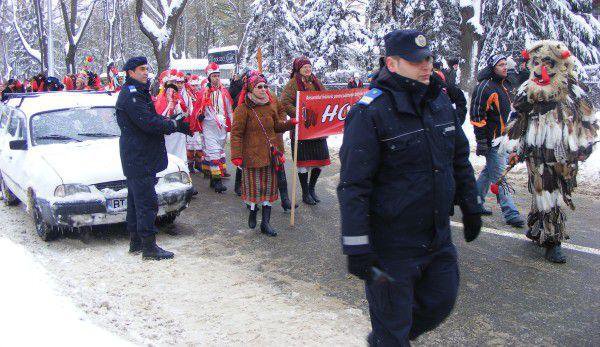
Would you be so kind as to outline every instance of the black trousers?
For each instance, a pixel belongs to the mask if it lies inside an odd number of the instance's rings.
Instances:
[[[450,244],[425,256],[400,259],[396,258],[388,259],[381,257],[380,261],[383,268],[390,276],[394,278],[395,282],[371,283],[366,285],[366,292],[373,331],[369,337],[370,346],[409,346],[409,341],[428,331],[432,330],[440,324],[452,311],[458,294],[459,276],[456,251],[454,245]]]
[[[126,214],[127,229],[130,234],[136,234],[142,238],[153,236],[156,232],[155,222],[158,211],[158,202],[156,193],[154,188],[158,180],[153,175],[139,178],[127,178],[128,195],[127,196],[127,216]]]

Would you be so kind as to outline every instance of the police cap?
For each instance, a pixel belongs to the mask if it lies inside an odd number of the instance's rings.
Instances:
[[[423,32],[411,29],[405,30],[395,30],[389,33],[384,36],[386,56],[398,56],[412,62],[418,62],[424,59],[432,56],[428,43]]]
[[[147,58],[143,56],[139,56],[137,57],[133,57],[128,60],[123,67],[123,71],[135,70],[137,67],[148,64],[147,59]]]

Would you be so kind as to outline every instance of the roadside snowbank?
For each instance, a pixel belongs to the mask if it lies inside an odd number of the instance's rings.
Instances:
[[[2,310],[0,317],[0,324],[2,331],[0,338],[0,344],[8,346],[33,346],[38,345],[53,346],[126,346],[131,345],[116,336],[98,327],[83,319],[84,315],[70,300],[58,293],[43,267],[35,262],[31,254],[22,247],[5,238],[0,238],[0,261],[3,265],[0,269],[0,278],[3,284],[0,288],[0,306]]]

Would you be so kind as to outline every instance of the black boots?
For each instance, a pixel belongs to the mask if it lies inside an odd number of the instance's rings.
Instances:
[[[551,245],[547,245],[546,248],[545,256],[546,260],[547,260],[554,263],[566,263],[566,258],[562,253],[562,249],[560,244],[555,244]]]
[[[164,250],[156,245],[156,240],[155,235],[153,235],[142,239],[142,258],[145,260],[155,260],[170,259],[174,257],[174,253],[169,251]]]
[[[142,241],[140,237],[139,237],[137,233],[131,233],[130,231],[130,240],[129,253],[138,253],[143,250],[142,249]]]
[[[263,206],[262,209],[261,231],[261,232],[267,235],[272,237],[277,236],[277,232],[270,226],[271,206]]]
[[[309,188],[309,193],[312,197],[315,202],[318,203],[321,201],[315,193],[315,186],[321,172],[321,168],[312,168],[310,176],[310,180],[308,188]]]
[[[218,193],[222,193],[226,191],[227,189],[222,183],[222,181],[220,177],[215,177],[211,178],[211,187]]]
[[[316,205],[317,203],[312,196],[309,191],[308,182],[308,173],[298,173],[298,175],[302,191],[302,199],[305,204],[312,205]]]
[[[258,205],[255,205],[253,210],[251,206],[248,220],[248,226],[252,229],[254,229],[256,227],[257,223],[257,219]]]
[[[240,168],[236,168],[235,181],[234,191],[238,197],[242,195],[241,189],[242,171]]]
[[[286,175],[284,170],[283,169],[279,171],[277,171],[278,187],[280,195],[282,209],[283,208],[285,212],[291,210],[291,202],[289,198],[288,191]],[[297,208],[298,206],[299,205],[294,206]]]

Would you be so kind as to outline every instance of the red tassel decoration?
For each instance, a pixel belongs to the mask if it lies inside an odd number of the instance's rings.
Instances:
[[[571,52],[567,50],[561,53],[561,57],[562,59],[566,59],[570,57],[571,56]]]
[[[530,58],[530,56],[527,50],[523,50],[521,53],[523,58],[527,60],[531,59]]]
[[[490,188],[491,192],[495,195],[498,195],[499,193],[499,189],[498,185],[494,183],[495,184],[491,184]]]

